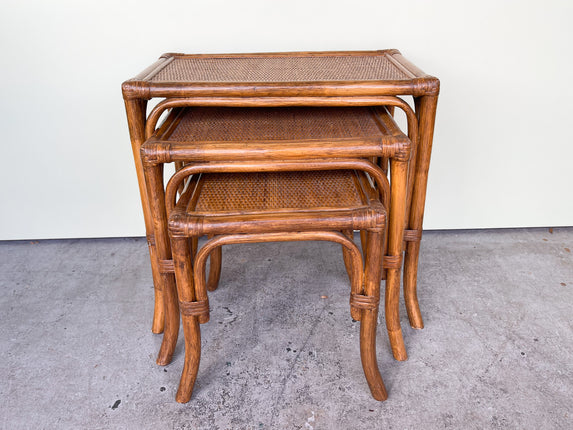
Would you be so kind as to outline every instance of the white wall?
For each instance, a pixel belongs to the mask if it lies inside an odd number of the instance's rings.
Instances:
[[[572,183],[573,131],[568,121],[571,113],[573,60],[573,8],[569,0],[460,2],[455,0],[415,1],[270,1],[260,0],[224,1],[30,0],[4,0],[0,6],[0,114],[2,146],[0,177],[0,239],[21,239],[134,236],[145,234],[120,88],[120,83],[133,76],[165,52],[207,53],[312,50],[351,50],[397,48],[416,65],[441,79],[441,86],[424,228],[433,229],[573,225]]]

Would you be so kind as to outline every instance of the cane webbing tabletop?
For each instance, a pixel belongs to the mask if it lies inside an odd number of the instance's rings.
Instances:
[[[304,95],[339,96],[407,94],[419,94],[437,91],[438,81],[427,75],[407,60],[396,50],[375,51],[325,52],[301,52],[258,54],[225,54],[211,55],[165,54],[158,61],[131,80],[125,82],[123,86],[124,97],[129,98],[218,96],[230,97],[239,96],[257,97],[274,96],[287,97]]]
[[[194,179],[183,194],[172,213],[171,222],[175,230],[181,228],[198,236],[205,234],[235,234],[248,231],[253,232],[327,230],[332,231],[374,228],[380,220],[380,216],[385,217],[385,210],[368,178],[361,172],[350,170],[333,170],[329,171],[297,171],[230,173],[203,173]]]
[[[304,152],[306,158],[319,157],[388,157],[405,156],[410,147],[410,142],[398,127],[386,108],[356,107],[327,108],[321,107],[245,108],[217,107],[188,107],[174,109],[162,125],[142,147],[142,155],[149,161],[167,162],[178,161],[196,161],[273,158],[300,158]]]
[[[364,80],[408,80],[415,76],[383,55],[371,56],[363,56],[341,55],[339,56],[308,56],[238,57],[216,58],[194,57],[171,57],[173,61],[166,61],[163,67],[148,78],[151,82],[183,82],[187,81],[200,82],[294,82]]]
[[[206,141],[215,142],[220,141],[307,140],[312,139],[379,138],[385,135],[373,111],[367,108],[255,108],[251,109],[216,107],[186,108],[171,129],[160,138],[174,142],[193,141]]]
[[[350,171],[314,171],[312,172],[276,172],[254,173],[224,173],[203,175],[199,196],[194,208],[194,212],[212,214],[243,213],[249,211],[264,212],[285,210],[296,211],[321,208],[320,209],[359,207],[363,205],[358,186],[357,177]]]

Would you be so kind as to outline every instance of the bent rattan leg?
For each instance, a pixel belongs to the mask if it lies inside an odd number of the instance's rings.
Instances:
[[[360,233],[361,249],[362,247],[363,257],[366,262],[367,256],[367,248],[368,250],[367,244],[367,240],[368,236],[366,231],[365,230],[361,230]]]
[[[400,278],[399,280],[400,270],[393,268],[391,269],[387,269],[387,275],[385,295],[385,313],[386,325],[389,338],[394,358],[399,361],[403,361],[407,360],[407,354],[402,334],[399,315]]]
[[[198,245],[198,237],[193,237],[189,238],[189,244],[191,252],[192,258],[195,259],[196,253],[197,255]]]
[[[162,342],[156,361],[157,365],[166,365],[170,363],[176,346],[179,330],[179,310],[174,275],[170,273],[168,274],[162,274],[164,288],[163,293],[165,312],[165,320],[163,338]]]
[[[392,196],[390,204],[390,218],[388,234],[387,251],[385,259],[386,276],[385,309],[386,325],[394,358],[401,361],[407,360],[407,355],[401,329],[399,313],[400,280],[405,218],[407,172],[408,164],[403,160],[391,159]]]
[[[376,331],[379,299],[380,295],[381,266],[380,262],[381,256],[381,239],[382,235],[381,231],[369,231],[367,243],[368,247],[365,274],[365,282],[364,295],[373,298],[372,303],[366,308],[362,310],[360,333],[360,348],[363,370],[373,397],[377,400],[382,401],[387,399],[387,393],[381,376],[378,367],[376,355]]]
[[[158,266],[158,258],[155,243],[154,236],[150,235],[148,238],[148,247],[150,255],[150,259],[152,262],[152,275],[154,286],[154,311],[152,323],[152,332],[155,334],[159,334],[163,332],[164,328],[165,312],[165,308],[163,290],[163,283]]]
[[[413,188],[411,206],[409,217],[409,229],[421,232],[422,230],[428,173],[430,161],[438,95],[427,95],[414,98],[419,125],[420,136],[419,147],[415,161],[416,165]],[[406,298],[406,305],[410,323],[413,328],[423,328],[424,326],[418,303],[416,282],[417,278],[417,271],[420,248],[420,241],[407,243],[404,267],[404,294]]]
[[[150,200],[150,207],[154,222],[154,233],[156,250],[158,259],[164,306],[164,331],[162,344],[157,359],[157,364],[162,365],[166,365],[170,363],[176,344],[178,336],[180,322],[175,279],[172,269],[169,268],[171,261],[171,249],[167,232],[163,227],[166,225],[165,196],[163,186],[163,170],[162,165],[149,165],[144,168],[147,181],[147,189]]]
[[[222,257],[222,247],[217,247],[210,253],[209,260],[210,264],[209,271],[209,276],[207,284],[207,291],[213,291],[217,289],[220,278],[221,271]]]
[[[223,244],[239,243],[314,240],[323,240],[336,242],[344,246],[348,251],[348,260],[352,269],[350,277],[352,279],[351,312],[353,318],[361,320],[360,348],[364,372],[373,397],[381,401],[387,398],[386,390],[378,368],[376,357],[376,330],[379,296],[381,267],[380,263],[382,230],[373,230],[368,241],[370,246],[368,250],[369,260],[366,266],[366,275],[369,279],[364,284],[364,294],[360,289],[364,279],[362,258],[355,244],[341,233],[327,231],[254,234],[244,234],[217,236],[207,242],[197,254],[194,265],[194,290],[186,287],[192,271],[179,263],[186,256],[180,253],[185,251],[183,246],[179,247],[176,238],[172,238],[175,265],[180,295],[182,291],[194,291],[194,296],[187,296],[197,304],[205,304],[206,312],[193,314],[199,317],[186,327],[186,349],[189,341],[190,356],[186,355],[186,370],[182,378],[177,400],[183,402],[188,401],[197,374],[199,359],[200,337],[197,324],[208,322],[208,302],[204,276],[206,260],[215,248],[220,248]],[[182,315],[187,316],[188,312],[185,305],[181,303]],[[366,302],[360,309],[354,305]]]
[[[411,327],[415,329],[423,329],[424,325],[417,296],[417,272],[420,248],[420,241],[414,242],[407,242],[404,265],[404,281],[403,279],[404,298],[407,312]]]
[[[346,247],[342,245],[343,258],[345,265],[345,267],[351,283],[351,285],[353,281],[352,278],[352,262],[350,253]],[[345,230],[341,233],[351,240],[353,240],[353,231],[351,230]]]
[[[187,237],[172,237],[172,244],[174,267],[177,280],[177,287],[179,300],[182,304],[181,309],[181,316],[183,323],[185,346],[185,354],[184,367],[182,373],[178,390],[176,396],[176,400],[181,403],[185,403],[190,400],[195,381],[197,376],[200,359],[201,349],[201,340],[198,316],[188,309],[190,307],[185,305],[196,302],[196,296],[194,291],[193,282],[191,253],[187,241]]]
[[[180,382],[176,396],[176,401],[180,403],[186,403],[190,400],[198,372],[201,352],[201,338],[198,317],[194,316],[188,316],[182,315],[185,343],[185,353],[184,366],[181,377]]]
[[[155,291],[155,299],[154,312],[152,326],[152,332],[158,334],[163,332],[165,314],[164,309],[163,292],[164,288],[159,269],[159,264],[154,237],[154,233],[152,211],[145,183],[141,159],[140,148],[145,140],[145,121],[147,104],[147,100],[137,99],[125,99],[125,105],[129,128],[132,151],[134,159],[145,223],[146,232],[148,239],[153,280]]]

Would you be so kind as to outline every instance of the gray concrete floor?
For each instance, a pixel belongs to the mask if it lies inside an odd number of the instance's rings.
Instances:
[[[261,429],[478,429],[495,428],[528,429],[572,429],[573,421],[573,228],[483,231],[427,232],[424,237],[420,264],[419,295],[426,326],[424,330],[411,330],[402,307],[402,322],[409,360],[401,363],[392,359],[383,323],[378,329],[378,359],[390,398],[381,404],[371,398],[362,372],[358,346],[359,325],[349,318],[348,285],[338,245],[311,242],[230,246],[224,249],[224,263],[220,288],[211,295],[212,321],[202,326],[203,349],[197,384],[190,404],[181,405],[173,401],[184,359],[181,338],[172,365],[160,367],[153,361],[162,337],[150,333],[153,294],[146,243],[143,239],[62,240],[31,242],[0,242],[0,376],[0,428],[5,429]]]

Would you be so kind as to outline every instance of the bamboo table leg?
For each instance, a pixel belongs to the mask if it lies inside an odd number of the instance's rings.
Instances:
[[[169,364],[176,345],[180,322],[179,307],[176,289],[174,267],[170,242],[167,230],[167,216],[165,206],[165,195],[163,183],[163,164],[146,164],[144,169],[153,227],[155,234],[155,242],[161,282],[163,289],[163,298],[165,310],[163,341],[157,359],[157,364],[164,365]]]
[[[407,241],[404,265],[404,294],[406,307],[411,327],[420,329],[424,327],[423,321],[420,311],[417,296],[417,269],[418,263],[425,201],[428,174],[431,152],[438,95],[415,97],[416,112],[419,123],[419,144],[417,156],[412,204],[410,212],[408,229],[417,233],[417,239]]]
[[[164,319],[165,315],[164,308],[163,291],[159,267],[159,261],[156,250],[151,212],[148,199],[140,153],[140,148],[145,139],[145,133],[146,111],[147,101],[142,99],[126,99],[125,103],[133,155],[135,164],[143,211],[151,263],[153,280],[155,291],[155,303],[152,330],[153,333],[162,333],[164,328]]]
[[[381,267],[380,262],[381,256],[381,242],[383,230],[370,229],[367,234],[367,246],[368,248],[365,267],[364,295],[367,297],[374,297],[376,301],[376,305],[368,309],[363,309],[360,322],[360,347],[361,359],[365,376],[373,397],[379,401],[387,400],[387,392],[380,374],[377,362],[376,353],[376,330],[378,311],[378,307],[377,303],[380,296]]]
[[[403,238],[405,219],[406,191],[408,164],[407,158],[400,160],[395,158],[391,159],[391,183],[390,218],[389,222],[387,255],[383,258],[383,266],[387,269],[386,278],[385,301],[385,314],[387,329],[394,358],[400,361],[407,360],[407,355],[402,334],[399,315],[400,275]]]

